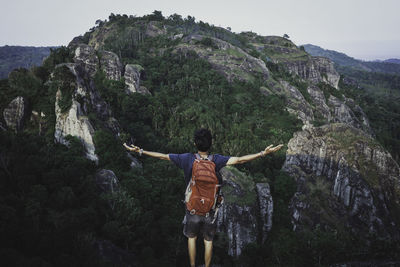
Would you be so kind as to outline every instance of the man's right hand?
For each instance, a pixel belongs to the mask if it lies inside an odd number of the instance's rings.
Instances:
[[[123,145],[127,150],[139,153],[140,149],[138,146],[130,145],[131,146],[126,145],[126,143],[123,144]]]

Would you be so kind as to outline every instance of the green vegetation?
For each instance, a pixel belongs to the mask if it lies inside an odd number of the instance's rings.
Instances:
[[[322,82],[318,84],[318,88],[319,88],[323,91],[325,98],[326,103],[328,103],[329,98],[331,95],[334,96],[342,101],[344,100],[344,98],[341,90],[339,90],[335,88],[328,84]]]
[[[76,78],[75,76],[70,70],[67,66],[62,66],[57,68],[56,68],[54,72],[54,76],[52,80],[52,86],[55,86],[54,90],[60,90],[61,94],[61,98],[59,100],[58,104],[60,108],[62,113],[68,111],[72,104],[72,95],[74,91],[77,87],[76,82]]]
[[[70,107],[72,94],[76,86],[75,77],[66,66],[56,67],[60,63],[72,62],[72,52],[64,47],[54,50],[41,66],[30,70],[20,69],[13,72],[8,79],[0,80],[0,99],[1,111],[15,96],[22,95],[30,101],[29,109],[45,113],[48,125],[44,134],[39,135],[36,125],[31,122],[28,130],[17,135],[10,132],[0,132],[0,187],[0,208],[3,212],[0,221],[0,234],[5,241],[0,247],[3,262],[15,262],[21,266],[40,265],[82,265],[111,266],[99,260],[92,244],[99,240],[108,240],[122,249],[134,253],[142,266],[187,266],[186,242],[182,235],[181,222],[184,212],[181,202],[184,190],[183,173],[168,162],[146,157],[139,158],[143,169],[131,169],[129,160],[121,144],[127,141],[148,150],[172,153],[194,152],[192,136],[195,129],[202,127],[210,128],[214,136],[213,153],[237,156],[259,151],[270,144],[286,143],[301,126],[301,122],[287,112],[285,98],[277,95],[264,96],[260,92],[261,86],[270,90],[271,84],[283,79],[298,88],[308,102],[312,102],[307,89],[308,83],[288,73],[282,65],[273,63],[265,57],[279,54],[268,55],[250,44],[267,42],[273,46],[295,51],[287,59],[308,55],[289,41],[279,37],[267,40],[252,33],[237,34],[201,21],[196,23],[194,17],[183,18],[175,13],[166,19],[158,10],[152,14],[142,17],[111,14],[108,21],[97,21],[97,25],[81,38],[86,42],[99,43],[103,49],[115,52],[123,62],[142,66],[141,84],[150,90],[153,95],[126,94],[124,80],[110,81],[101,70],[95,74],[92,85],[109,106],[123,133],[117,138],[88,102],[88,116],[95,127],[94,141],[99,159],[98,167],[84,157],[84,149],[77,138],[69,137],[70,147],[54,143],[55,95],[59,88],[63,94],[59,104],[65,112]],[[280,170],[286,155],[284,150],[240,166],[238,170],[232,169],[235,175],[248,178],[239,182],[246,189],[252,188],[256,182],[269,182],[274,202],[273,228],[264,244],[252,244],[245,249],[240,259],[234,260],[226,254],[227,236],[218,235],[215,244],[214,263],[226,266],[325,266],[341,260],[353,260],[366,251],[373,256],[386,255],[383,250],[368,250],[352,236],[321,227],[294,232],[288,207],[296,189],[296,180]],[[256,75],[247,82],[235,80],[230,83],[206,61],[192,51],[178,53],[175,48],[182,40],[170,38],[177,34],[197,34],[206,36],[195,46],[217,48],[211,36],[226,41],[265,61],[271,73],[270,80],[264,81]],[[325,85],[320,85],[326,97],[330,95],[341,97],[341,93],[356,98],[365,110],[378,137],[393,152],[400,151],[398,131],[398,105],[383,97],[370,99],[367,93],[341,81],[340,91]],[[113,170],[120,182],[120,191],[104,194],[96,189],[94,175],[99,168]],[[323,209],[326,184],[317,179],[314,183],[307,185],[318,202],[315,207]],[[255,194],[250,193],[240,200],[231,198],[227,187],[228,200],[245,204],[255,201]],[[230,49],[225,52],[238,57],[243,57],[237,50]],[[376,246],[392,247],[376,238]],[[388,82],[393,93],[397,82],[393,77],[393,84]],[[356,140],[351,139],[343,143],[352,145]],[[154,33],[152,37],[146,35],[146,30]],[[381,115],[387,116],[379,123]]]
[[[400,163],[400,104],[400,85],[398,84],[399,76],[386,74],[359,72],[351,73],[346,78],[350,77],[354,83],[344,82],[343,77],[340,81],[339,86],[347,97],[353,98],[361,107],[367,116],[378,141],[381,145],[387,149],[398,163]]]
[[[239,205],[251,205],[255,203],[257,196],[255,190],[255,184],[253,178],[239,171],[235,168],[231,167],[226,167],[234,176],[233,181],[240,186],[241,190],[243,191],[243,195],[239,197],[232,194],[235,189],[232,186],[228,185],[223,188],[225,199],[225,203],[236,203]]]

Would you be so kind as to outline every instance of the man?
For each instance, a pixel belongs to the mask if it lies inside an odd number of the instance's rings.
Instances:
[[[210,265],[212,253],[213,239],[216,229],[216,223],[213,216],[204,216],[193,214],[187,210],[184,219],[184,234],[188,239],[188,248],[191,267],[195,267],[196,249],[196,240],[199,233],[203,233],[205,250],[205,266],[209,267]],[[183,169],[186,183],[188,185],[192,177],[192,167],[197,155],[191,153],[179,154],[165,154],[157,152],[146,151],[136,146],[128,146],[124,143],[126,149],[153,157],[174,162],[176,166]],[[244,156],[238,157],[223,156],[218,154],[212,155],[212,160],[215,165],[215,170],[217,174],[220,169],[227,165],[242,164],[276,151],[280,149],[283,145],[274,146],[270,145],[261,152]],[[212,136],[210,131],[206,129],[198,129],[194,135],[194,142],[198,151],[198,155],[203,159],[209,158],[209,153],[212,143]]]

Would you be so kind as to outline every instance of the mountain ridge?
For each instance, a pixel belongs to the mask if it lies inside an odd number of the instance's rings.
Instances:
[[[400,62],[398,59],[390,59],[382,61],[365,61],[353,58],[343,53],[333,50],[325,49],[321,47],[314,45],[310,44],[306,44],[301,46],[303,46],[307,52],[314,56],[323,56],[328,58],[335,62],[337,65],[345,67],[351,67],[358,70],[374,72],[381,72],[391,74],[400,74],[400,67],[398,63]]]
[[[227,202],[218,221],[220,232],[215,241],[214,263],[218,264],[243,266],[298,265],[306,266],[325,265],[348,261],[398,258],[399,223],[399,166],[374,136],[382,137],[373,109],[376,99],[360,98],[363,88],[342,77],[330,59],[311,56],[287,38],[275,36],[262,36],[249,32],[238,34],[175,14],[165,19],[159,11],[143,17],[111,14],[108,20],[100,21],[86,33],[73,39],[69,45],[53,51],[41,66],[29,70],[17,69],[1,82],[0,104],[3,116],[0,134],[4,177],[0,195],[6,215],[1,234],[6,237],[5,251],[12,251],[9,258],[18,259],[28,265],[33,261],[58,265],[66,261],[76,263],[105,261],[111,265],[186,266],[186,241],[181,236],[180,222],[184,211],[179,208],[184,188],[182,173],[167,162],[127,154],[121,144],[127,141],[147,150],[178,153],[193,152],[192,137],[195,128],[208,127],[215,137],[212,152],[236,156],[253,153],[271,144],[288,143],[288,148],[248,164],[225,170]],[[22,240],[28,244],[42,244],[28,249],[12,240]],[[391,106],[378,103],[378,111],[383,112]],[[395,125],[396,117],[387,117],[391,127]]]
[[[19,68],[26,68],[28,69],[34,66],[40,66],[45,58],[50,54],[50,49],[55,49],[58,47],[49,46],[45,47],[45,46],[40,47],[30,46],[12,46],[6,45],[0,47],[0,79],[7,78],[8,74],[14,69]]]

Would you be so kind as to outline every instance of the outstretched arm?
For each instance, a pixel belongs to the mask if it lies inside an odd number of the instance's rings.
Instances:
[[[258,153],[252,154],[247,155],[239,157],[231,157],[226,164],[227,165],[232,165],[245,163],[260,157],[263,157],[268,154],[274,152],[278,151],[283,145],[284,144],[280,144],[280,145],[273,147],[273,145],[270,145],[262,151]]]
[[[149,156],[157,158],[164,160],[170,160],[169,156],[170,155],[157,152],[146,151],[142,149],[141,149],[137,146],[132,145],[128,146],[125,142],[123,145],[127,150],[135,152]]]

